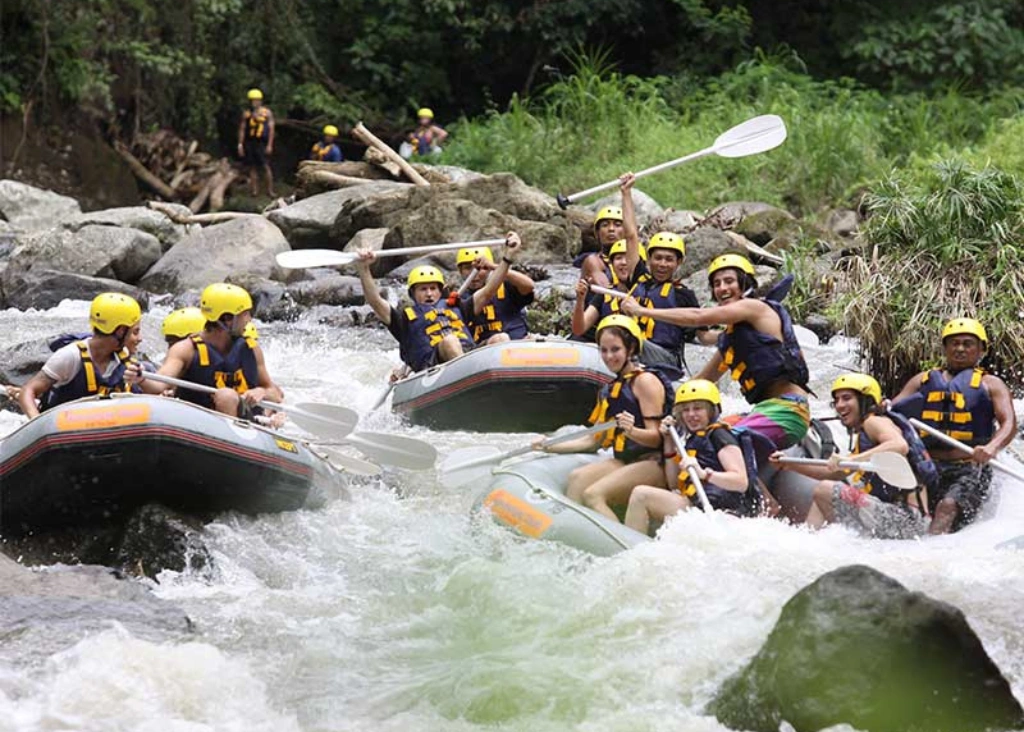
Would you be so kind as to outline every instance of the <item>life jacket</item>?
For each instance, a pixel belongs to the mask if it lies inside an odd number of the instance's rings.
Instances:
[[[433,304],[414,304],[405,308],[403,314],[409,325],[405,342],[400,344],[401,359],[415,371],[419,371],[428,366],[434,351],[445,336],[451,334],[455,335],[464,347],[472,347],[473,342],[468,333],[459,307],[450,305],[443,299]]]
[[[245,111],[244,116],[246,123],[246,137],[251,140],[258,140],[263,141],[268,139],[269,135],[269,127],[268,122],[270,118],[270,111],[265,107],[261,107],[255,110],[251,109]]]
[[[734,435],[740,448],[748,478],[748,486],[745,492],[730,491],[708,483],[703,484],[709,502],[714,509],[732,512],[741,516],[753,516],[758,513],[761,503],[761,495],[756,483],[757,469],[756,461],[749,447],[745,447],[738,435]],[[716,471],[724,471],[712,438],[713,431],[724,428],[729,431],[729,426],[723,423],[713,423],[703,430],[692,433],[688,436],[684,446],[688,455],[696,459],[701,466]],[[677,487],[681,494],[696,501],[697,490],[687,470],[681,470],[677,480]],[[681,463],[681,458],[677,455],[675,459]]]
[[[413,145],[418,155],[423,156],[429,155],[432,151],[434,134],[432,128],[429,127],[425,129],[418,128],[413,137]]]
[[[91,357],[88,344],[85,340],[76,341],[81,361],[81,366],[72,380],[60,386],[55,386],[45,393],[40,400],[40,411],[87,396],[105,396],[111,393],[129,391],[124,382],[125,363],[116,354],[111,357],[117,360],[117,366],[105,377],[99,373]]]
[[[783,337],[782,341],[758,330],[748,323],[743,322],[728,326],[719,338],[718,349],[722,356],[721,371],[731,371],[731,378],[738,382],[744,396],[749,403],[755,404],[765,399],[770,388],[779,381],[787,381],[806,389],[809,381],[809,372],[794,330],[791,317],[783,305],[776,300],[763,300],[780,318]]]
[[[919,483],[931,491],[937,488],[939,480],[938,470],[921,438],[905,416],[896,412],[889,411],[884,416],[889,418],[899,429],[908,446],[907,459]],[[887,503],[895,503],[903,497],[904,492],[881,479],[877,473],[868,472],[855,474],[864,484],[868,493]],[[873,448],[875,444],[863,428],[857,433],[852,453],[859,454]]]
[[[513,340],[525,338],[528,333],[528,326],[522,309],[513,304],[509,298],[504,281],[499,287],[495,296],[478,312],[467,318],[466,324],[470,330],[474,341],[478,343],[497,333],[506,333]],[[467,304],[465,312],[472,312],[472,297],[470,293],[464,300]]]
[[[643,282],[636,295],[641,306],[653,309],[692,307],[698,307],[695,295],[686,287],[677,281],[667,281],[662,284],[650,279]],[[677,352],[687,338],[689,330],[678,326],[646,317],[640,319],[640,325],[647,339],[673,352]]]
[[[311,151],[311,159],[322,161],[326,160],[335,161],[341,161],[340,148],[334,143],[327,144],[321,141],[314,144]]]
[[[643,368],[637,368],[624,377],[620,375],[613,381],[602,388],[596,405],[589,418],[592,425],[612,419],[620,413],[625,411],[633,415],[637,427],[643,428],[648,418],[661,419],[671,411],[674,400],[673,374],[678,374],[678,370],[667,369],[660,366],[650,366]],[[661,382],[665,392],[665,397],[659,414],[643,415],[639,401],[633,391],[632,385],[635,378],[641,373],[650,373],[656,376]],[[628,464],[636,459],[657,449],[635,443],[626,436],[625,432],[616,427],[605,432],[601,447],[612,447],[616,458]]]
[[[259,385],[259,375],[255,350],[256,345],[255,341],[242,337],[234,338],[226,355],[205,342],[201,334],[195,334],[188,337],[193,342],[195,352],[191,362],[183,374],[182,379],[199,384],[216,388],[229,388],[241,394]],[[177,396],[181,399],[213,410],[214,406],[212,395],[186,389],[178,389]]]
[[[921,420],[946,434],[971,446],[987,444],[994,433],[995,412],[991,397],[982,384],[984,370],[980,368],[962,370],[947,381],[941,369],[932,370],[926,374],[918,391],[925,398],[921,413]],[[943,443],[930,436],[924,436],[924,444],[932,448],[943,447]]]

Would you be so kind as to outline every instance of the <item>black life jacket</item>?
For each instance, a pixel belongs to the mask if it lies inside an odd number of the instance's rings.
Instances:
[[[473,342],[467,331],[461,311],[457,305],[450,305],[443,299],[433,304],[414,304],[404,309],[401,313],[409,325],[405,342],[400,344],[400,355],[403,361],[415,371],[423,370],[431,363],[433,352],[446,335],[454,334],[465,348],[472,347]]]
[[[475,342],[479,343],[498,333],[506,333],[513,340],[525,338],[528,333],[528,326],[522,309],[514,305],[509,298],[504,281],[499,287],[495,296],[477,312],[473,312],[472,298],[472,294],[465,295],[462,308],[465,313],[474,313],[466,322]]]
[[[97,371],[90,354],[87,341],[81,340],[76,342],[81,362],[81,366],[72,380],[62,386],[55,386],[42,395],[40,402],[40,412],[65,403],[88,396],[105,396],[111,393],[129,391],[124,382],[125,363],[116,354],[112,356],[117,362],[115,368],[105,377]]]
[[[658,283],[651,278],[642,283],[636,294],[639,303],[645,307],[655,309],[664,309],[690,307],[698,307],[696,297],[690,289],[676,281]],[[645,333],[647,339],[673,352],[678,352],[686,340],[692,339],[694,330],[680,327],[674,324],[658,321],[651,318],[640,318],[640,324]]]
[[[994,434],[995,412],[991,397],[982,384],[984,370],[980,368],[962,370],[947,381],[942,370],[936,369],[927,373],[918,391],[925,399],[920,416],[922,421],[952,437],[971,446],[986,444]],[[925,444],[933,449],[945,446],[934,437],[923,435]]]
[[[937,488],[939,480],[938,470],[922,440],[906,417],[896,412],[889,411],[883,416],[889,418],[899,429],[908,446],[907,459],[919,483],[931,491]],[[884,481],[877,473],[868,472],[864,474],[859,474],[863,483],[867,486],[867,492],[886,503],[894,503],[903,498],[904,491]],[[862,428],[857,434],[852,454],[860,454],[872,448],[876,445]]]
[[[591,423],[595,424],[614,419],[616,415],[624,411],[633,415],[637,428],[644,428],[647,418],[660,419],[671,412],[674,400],[673,374],[679,374],[679,371],[659,365],[636,368],[624,377],[620,375],[613,381],[602,388],[596,405],[589,418]],[[651,373],[661,381],[666,395],[659,414],[643,415],[639,401],[633,392],[632,381],[641,373]],[[629,463],[658,449],[638,444],[629,439],[623,431],[616,427],[604,433],[602,447],[612,447],[616,458]]]
[[[201,334],[195,334],[188,337],[194,345],[194,354],[191,362],[181,377],[185,380],[216,388],[229,388],[241,394],[259,385],[258,365],[255,350],[256,345],[255,341],[242,337],[234,338],[227,353],[223,354],[205,342]],[[182,388],[177,391],[177,395],[180,399],[214,410],[212,395]]]
[[[759,513],[761,505],[761,493],[757,486],[757,463],[749,444],[745,445],[739,435],[733,435],[743,456],[748,482],[747,489],[742,493],[724,489],[707,482],[704,483],[705,492],[712,507],[717,510],[727,511],[743,517],[755,516]],[[688,455],[696,459],[701,466],[715,471],[724,471],[712,438],[713,433],[720,428],[729,431],[728,425],[721,423],[713,423],[703,430],[689,434],[684,446]],[[681,470],[678,477],[677,486],[678,490],[695,504],[699,505],[696,488],[687,470]]]

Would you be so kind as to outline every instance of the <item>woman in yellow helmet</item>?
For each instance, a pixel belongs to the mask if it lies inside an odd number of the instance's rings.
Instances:
[[[241,116],[238,131],[237,153],[249,170],[250,191],[253,197],[258,196],[258,178],[263,177],[266,183],[266,194],[270,197],[274,197],[273,184],[273,177],[268,158],[274,152],[275,124],[273,113],[264,103],[263,93],[259,88],[252,88],[247,93],[248,107]]]
[[[342,162],[344,159],[340,148],[336,142],[339,132],[337,127],[331,124],[324,126],[322,139],[313,145],[308,159],[312,160],[328,162]]]
[[[610,506],[626,504],[634,487],[640,484],[665,486],[661,461],[662,436],[659,425],[670,408],[671,381],[658,369],[647,370],[638,362],[644,341],[636,321],[622,314],[614,314],[602,320],[598,327],[598,343],[604,364],[617,376],[613,382],[605,386],[589,419],[594,424],[614,419],[617,426],[608,432],[544,448],[542,439],[535,442],[535,448],[560,453],[587,452],[603,447],[612,447],[613,457],[575,469],[569,476],[566,495],[616,521],[620,520]]]
[[[433,110],[423,106],[417,112],[417,129],[408,136],[407,144],[402,146],[403,157],[409,158],[415,155],[423,157],[434,154],[439,154],[442,150],[440,146],[447,138],[449,134],[445,129],[435,123]]]
[[[444,295],[444,274],[434,266],[420,266],[413,269],[408,276],[407,285],[412,305],[400,309],[394,308],[382,297],[369,269],[376,258],[374,252],[364,249],[358,251],[358,270],[366,302],[398,342],[402,361],[413,371],[421,371],[439,363],[447,362],[472,349],[474,344],[458,304],[449,304]],[[479,292],[482,301],[489,301],[495,294],[521,247],[521,241],[518,234],[511,232],[507,235],[501,262],[488,282]]]
[[[721,413],[721,399],[718,388],[710,381],[694,379],[681,384],[675,395],[673,414],[662,421],[661,431],[664,436],[665,478],[667,485],[676,487],[675,491],[649,485],[636,486],[630,497],[625,518],[625,525],[643,533],[648,533],[652,521],[659,521],[695,505],[696,489],[686,467],[695,467],[712,508],[744,516],[756,515],[759,496],[739,442],[727,426],[717,421]],[[678,424],[684,426],[686,455],[678,456],[674,442],[668,435],[668,430]]]

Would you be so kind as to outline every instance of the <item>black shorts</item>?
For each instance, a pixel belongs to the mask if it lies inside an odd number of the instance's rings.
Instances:
[[[243,146],[244,154],[243,159],[246,164],[252,166],[265,166],[267,163],[266,144],[264,141],[256,139],[246,139]]]
[[[936,461],[939,474],[939,486],[935,491],[929,492],[929,506],[933,514],[937,503],[944,498],[950,498],[958,505],[959,513],[954,524],[954,530],[972,522],[976,517],[989,496],[993,474],[991,465],[980,465],[971,461],[944,462]]]

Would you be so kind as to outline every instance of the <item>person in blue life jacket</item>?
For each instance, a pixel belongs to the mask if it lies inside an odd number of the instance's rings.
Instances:
[[[622,299],[609,295],[590,291],[590,283],[581,278],[575,286],[576,300],[571,316],[571,328],[573,336],[578,339],[589,342],[596,340],[595,326],[609,315],[620,313]],[[649,276],[638,254],[631,258],[627,242],[623,239],[615,242],[609,250],[609,259],[615,284],[609,288],[625,293],[632,293]]]
[[[423,107],[417,111],[417,129],[409,135],[407,150],[411,153],[408,157],[415,155],[423,157],[441,152],[441,145],[447,138],[449,134],[445,129],[435,123],[434,113],[431,108]]]
[[[186,307],[174,310],[167,315],[162,322],[161,329],[162,335],[167,346],[172,346],[181,340],[195,334],[199,334],[205,329],[206,319],[201,309],[197,307]]]
[[[322,131],[322,139],[313,145],[309,157],[310,160],[329,162],[342,162],[344,159],[340,148],[335,141],[339,135],[339,129],[334,125],[326,125]]]
[[[200,307],[205,322],[202,331],[185,337],[170,347],[158,374],[180,379],[217,389],[213,395],[183,388],[177,390],[177,398],[236,417],[250,418],[255,415],[256,403],[262,401],[283,402],[283,393],[270,376],[261,348],[255,340],[245,337],[244,332],[251,321],[253,304],[249,293],[241,287],[224,283],[213,283],[201,292]],[[131,383],[139,383],[145,393],[162,394],[166,387],[163,383],[146,378],[145,371],[136,366],[129,366],[125,377]]]
[[[805,523],[815,530],[833,522],[848,526],[867,536],[884,539],[914,539],[927,533],[929,525],[928,494],[939,482],[935,464],[914,428],[904,416],[892,411],[882,413],[880,406],[883,402],[880,384],[868,374],[852,373],[837,377],[831,391],[835,411],[851,438],[851,461],[869,461],[872,455],[889,452],[906,456],[919,484],[913,489],[907,490],[888,484],[876,473],[838,468],[839,454],[832,455],[830,466],[793,465],[780,463],[781,452],[774,453],[770,459],[773,465],[782,470],[791,470],[820,480],[814,488],[812,504]]]
[[[533,303],[535,283],[528,275],[509,268],[493,297],[488,300],[483,299],[484,289],[490,273],[497,269],[490,247],[459,249],[455,261],[462,279],[473,276],[467,291],[457,302],[476,345],[493,344],[511,340],[519,340],[528,337],[528,328],[524,308]],[[448,297],[450,305],[458,293],[454,293]]]
[[[893,401],[891,409],[914,417],[972,448],[972,454],[953,448],[929,435],[922,436],[939,468],[939,486],[928,495],[933,516],[930,532],[936,535],[958,530],[976,519],[990,492],[992,479],[991,460],[1011,442],[1017,431],[1017,422],[1009,387],[999,378],[984,371],[979,365],[989,346],[988,336],[982,322],[961,316],[948,322],[941,333],[945,357],[945,367],[919,373],[910,379]]]
[[[718,338],[717,352],[695,377],[715,382],[727,371],[739,385],[745,398],[752,406],[751,411],[731,425],[735,434],[749,431],[763,437],[772,449],[758,448],[767,454],[773,450],[783,450],[797,443],[805,436],[810,424],[808,397],[809,372],[794,331],[790,314],[780,302],[751,296],[757,285],[754,269],[747,257],[736,254],[725,254],[712,261],[708,270],[709,283],[716,306],[709,308],[646,308],[631,297],[622,302],[622,310],[631,316],[676,324],[683,327],[725,326],[725,330]]]
[[[598,343],[604,364],[616,378],[602,389],[589,421],[594,425],[614,419],[615,427],[600,434],[545,447],[543,439],[534,442],[534,449],[557,453],[591,452],[603,447],[613,448],[613,457],[577,468],[570,473],[567,483],[567,497],[588,507],[615,521],[619,520],[611,506],[626,505],[635,486],[645,484],[665,487],[665,475],[661,465],[662,435],[660,431],[661,421],[671,408],[672,386],[669,376],[657,367],[645,368],[639,360],[643,346],[643,336],[635,320],[621,313],[608,316],[598,325]]]
[[[273,177],[268,158],[273,154],[275,137],[275,120],[270,108],[265,105],[262,91],[256,87],[247,91],[248,107],[241,116],[238,131],[237,153],[248,169],[250,192],[253,197],[258,196],[258,181],[261,177],[265,180],[267,196],[274,197]]]
[[[444,274],[434,266],[420,266],[413,269],[406,280],[411,305],[401,308],[392,307],[381,295],[369,270],[377,256],[371,250],[361,249],[358,253],[358,270],[366,302],[398,342],[402,362],[413,371],[420,371],[456,358],[475,346],[459,304],[449,304],[444,293]],[[491,301],[504,280],[522,245],[519,235],[511,231],[506,238],[500,263],[485,285],[478,292],[481,302]],[[398,378],[398,373],[392,373],[392,380]]]
[[[25,384],[18,398],[19,405],[26,416],[33,418],[43,410],[84,397],[128,391],[125,378],[127,353],[123,353],[130,339],[137,346],[140,339],[141,307],[132,297],[118,293],[101,293],[91,301],[89,313],[90,336],[79,340],[73,340],[59,348],[47,360],[40,371]]]
[[[582,253],[576,257],[573,264],[581,269],[580,279],[604,287],[612,287],[618,284],[610,259],[610,248],[617,242],[625,238],[624,201],[622,206],[607,205],[600,208],[595,216],[593,227],[599,251]],[[620,191],[625,194],[623,187],[629,173],[620,177]]]
[[[700,507],[696,488],[689,473],[691,467],[696,470],[712,508],[742,516],[755,516],[760,505],[758,488],[740,444],[727,425],[717,421],[721,414],[721,397],[717,386],[710,381],[693,379],[681,384],[676,392],[673,413],[662,421],[664,467],[666,484],[676,488],[671,490],[649,485],[639,485],[631,492],[624,524],[642,533],[649,533],[652,521],[663,521],[668,517],[695,506]],[[678,424],[682,426],[686,454],[680,457],[668,430]]]

